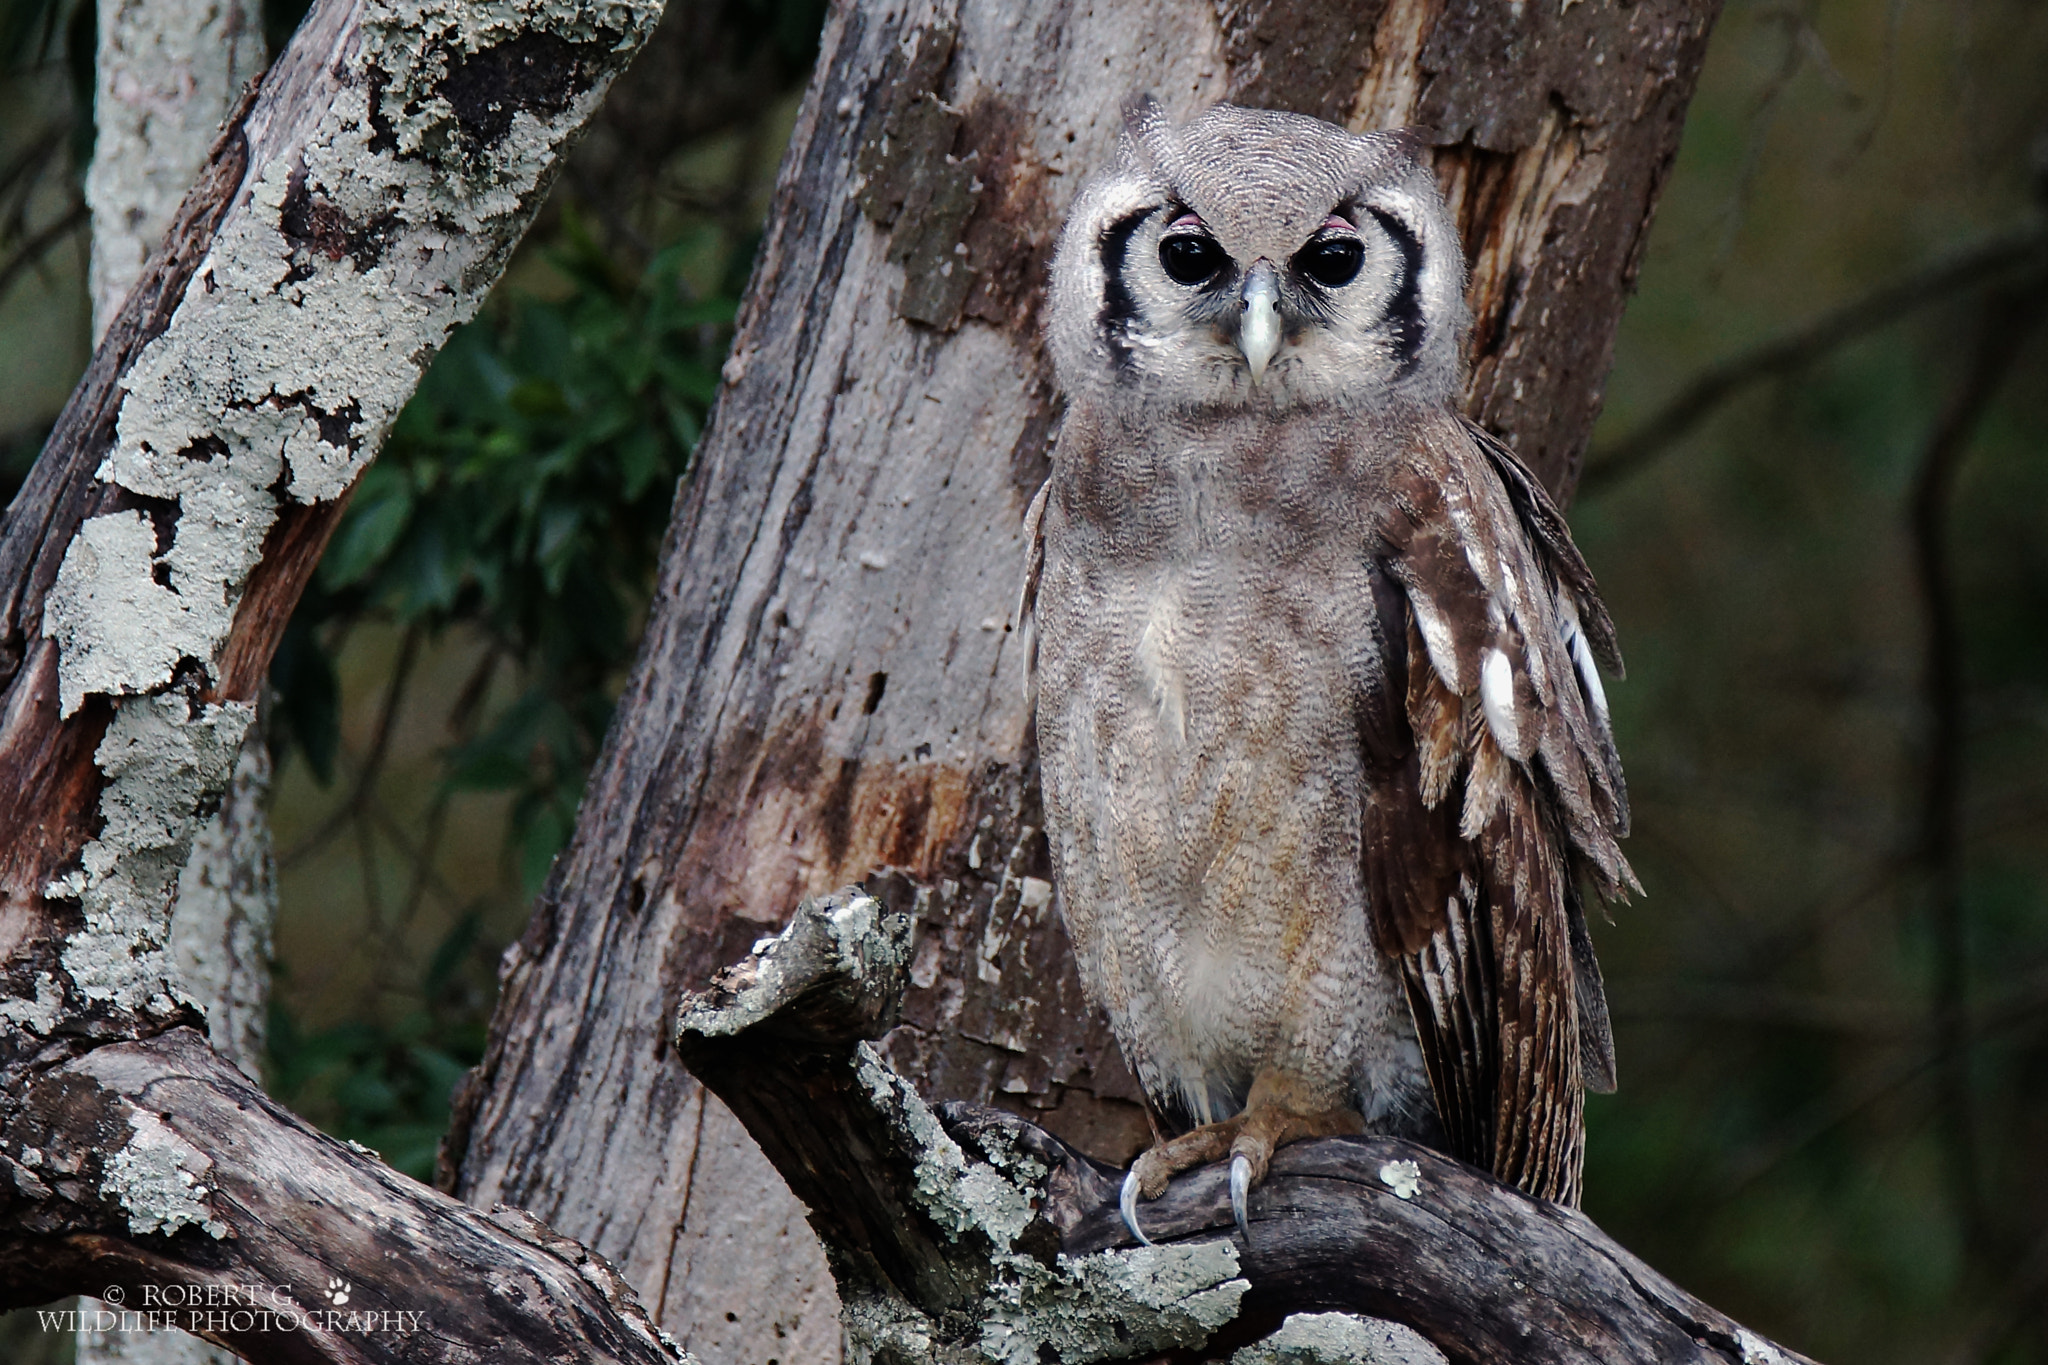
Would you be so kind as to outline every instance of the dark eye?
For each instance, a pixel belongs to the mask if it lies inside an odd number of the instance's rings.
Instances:
[[[1214,277],[1222,268],[1227,255],[1211,237],[1191,234],[1180,234],[1163,238],[1159,248],[1161,264],[1176,282],[1190,286],[1199,285]]]
[[[1326,288],[1339,288],[1349,283],[1360,273],[1364,252],[1362,241],[1350,236],[1334,236],[1313,241],[1295,257],[1296,269],[1309,279]]]

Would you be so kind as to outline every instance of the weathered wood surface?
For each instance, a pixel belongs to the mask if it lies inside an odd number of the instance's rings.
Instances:
[[[829,1359],[834,1337],[820,1256],[743,1130],[664,1055],[660,1022],[676,999],[779,920],[799,897],[893,866],[919,920],[908,999],[885,1053],[930,1095],[1003,1103],[1103,1158],[1128,1157],[1146,1130],[1104,1023],[1084,1007],[1053,912],[1013,633],[1024,505],[1043,476],[1058,409],[1039,350],[1039,312],[1050,245],[1075,185],[1111,148],[1121,96],[1149,87],[1178,115],[1222,97],[1307,110],[1361,126],[1424,122],[1475,261],[1472,411],[1514,440],[1560,493],[1567,491],[1596,408],[1616,325],[1717,7],[1715,0],[1511,7],[1464,0],[1015,6],[998,0],[881,0],[835,7],[786,162],[720,403],[672,526],[647,639],[568,849],[508,963],[489,1053],[459,1104],[442,1178],[470,1199],[518,1202],[618,1259],[672,1328],[720,1359]],[[745,1305],[692,1295],[718,1278],[782,1287]]]
[[[1336,1138],[1284,1146],[1251,1201],[1248,1239],[1235,1233],[1223,1165],[1193,1171],[1140,1211],[1159,1252],[1137,1252],[1117,1208],[1120,1176],[1014,1114],[958,1102],[932,1113],[863,1040],[882,1036],[906,978],[911,923],[855,887],[801,905],[788,928],[682,1002],[676,1044],[690,1068],[733,1108],[807,1207],[840,1279],[853,1352],[900,1361],[1058,1359],[1070,1365],[1128,1355],[1124,1340],[1100,1330],[1117,1313],[1130,1340],[1192,1352],[1181,1359],[1222,1359],[1295,1313],[1342,1309],[1407,1326],[1459,1365],[1543,1365],[1595,1361],[1610,1365],[1794,1365],[1805,1358],[1777,1347],[1671,1284],[1578,1213],[1529,1196],[1419,1145],[1392,1139]],[[1176,1253],[1184,1279],[1163,1307],[1118,1298],[1097,1275],[1104,1251],[1147,1260],[1151,1275]],[[1226,1298],[1231,1311],[1203,1316],[1193,1306]]]
[[[36,1303],[90,1287],[117,1286],[129,1314],[185,1297],[162,1289],[193,1291],[206,1310],[173,1311],[171,1321],[259,1362],[552,1362],[566,1359],[675,1364],[681,1354],[664,1342],[614,1268],[517,1210],[478,1211],[400,1176],[366,1150],[338,1144],[276,1105],[193,1029],[179,1028],[145,1040],[107,1044],[35,1075],[22,1095],[0,1161],[18,1203],[0,1246],[0,1282],[10,1303]],[[108,1166],[118,1152],[137,1155],[135,1167],[108,1193]],[[152,1183],[181,1170],[196,1178],[181,1199]]]
[[[657,0],[534,0],[488,8],[453,0],[320,0],[278,64],[236,111],[0,527],[0,1307],[85,1291],[257,1284],[288,1291],[299,1309],[339,1308],[326,1278],[346,1279],[356,1309],[419,1314],[425,1330],[310,1329],[200,1322],[202,1333],[259,1359],[462,1361],[512,1359],[682,1360],[605,1264],[521,1214],[489,1218],[401,1177],[269,1105],[246,1077],[205,1045],[169,939],[169,904],[199,822],[220,803],[275,644],[351,488],[446,335],[479,305],[536,211],[564,147],[659,15]]]

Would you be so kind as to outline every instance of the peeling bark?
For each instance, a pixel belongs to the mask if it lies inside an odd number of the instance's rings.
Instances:
[[[409,1182],[281,1112],[192,1029],[201,1020],[173,941],[169,909],[200,824],[222,804],[274,646],[353,485],[447,333],[474,312],[534,214],[566,145],[659,16],[659,0],[321,0],[271,73],[238,105],[0,528],[0,963],[0,1185],[0,1302],[13,1305],[111,1285],[139,1291],[262,1283],[309,1307],[416,1313],[431,1329],[367,1334],[346,1324],[282,1330],[209,1317],[195,1324],[207,1340],[264,1358],[300,1360],[683,1360],[605,1263],[520,1213],[481,1215]],[[322,1277],[350,1282],[344,1299]]]
[[[223,119],[266,59],[259,15],[254,6],[231,0],[117,0],[97,10],[94,160],[86,177],[86,198],[92,212],[91,289],[95,339],[105,334],[205,161]],[[190,995],[204,1012],[215,1048],[254,1079],[258,1077],[269,988],[269,952],[276,905],[266,804],[270,759],[258,726],[252,726],[242,745],[225,801],[196,837],[174,899],[169,932],[172,957]],[[79,1365],[122,1360],[139,1365],[227,1365],[231,1356],[179,1330],[135,1336],[100,1330],[105,1304],[85,1297],[76,1348]]]
[[[836,7],[794,136],[715,416],[672,526],[647,639],[571,843],[507,967],[489,1051],[458,1104],[442,1178],[470,1200],[518,1202],[599,1247],[648,1291],[685,1282],[716,1245],[720,1274],[784,1286],[771,1300],[714,1305],[663,1294],[665,1323],[738,1359],[830,1359],[832,1326],[786,1305],[825,1299],[822,1258],[799,1247],[798,1205],[695,1179],[700,1163],[749,1145],[739,1123],[664,1057],[657,1020],[806,895],[894,868],[890,900],[915,916],[909,996],[881,1052],[927,1094],[1003,1104],[1102,1158],[1124,1160],[1145,1138],[1144,1119],[1104,1021],[1085,1006],[1055,917],[1013,629],[1025,504],[1043,477],[1058,410],[1038,341],[1043,282],[1055,232],[1078,180],[1109,154],[1123,93],[1149,87],[1177,116],[1222,97],[1317,112],[1358,126],[1424,124],[1475,263],[1471,412],[1512,438],[1560,494],[1568,492],[1596,409],[1619,314],[1702,57],[1716,0],[1510,7],[1455,0],[1021,7],[990,0],[907,0]]]

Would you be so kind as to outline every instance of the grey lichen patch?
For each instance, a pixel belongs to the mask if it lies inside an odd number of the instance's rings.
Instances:
[[[840,1305],[846,1365],[921,1365],[925,1362],[948,1365],[971,1359],[942,1343],[930,1319],[899,1299],[868,1293],[849,1294]]]
[[[1050,1358],[1076,1362],[1120,1359],[1143,1353],[1201,1346],[1215,1330],[1234,1319],[1250,1283],[1239,1276],[1237,1250],[1231,1241],[1221,1240],[1185,1246],[1165,1246],[1105,1252],[1074,1260],[1063,1257],[1054,1271],[1019,1256],[990,1288],[979,1345],[983,1359],[1003,1365],[1033,1365]]]
[[[165,1014],[175,1007],[177,973],[166,950],[170,897],[209,799],[225,784],[255,709],[242,703],[204,704],[191,701],[180,691],[127,700],[118,707],[94,758],[108,782],[101,799],[102,832],[82,852],[80,865],[47,889],[46,895],[80,900],[86,924],[65,943],[63,966],[86,999]]]
[[[787,1006],[822,977],[831,976],[835,986],[855,994],[900,990],[900,979],[908,964],[909,917],[887,914],[884,906],[872,897],[855,891],[804,902],[781,933],[757,941],[748,958],[719,974],[708,989],[685,998],[678,1011],[678,1032],[709,1037],[731,1037],[758,1025]]]
[[[251,725],[236,759],[229,787],[219,811],[196,831],[188,859],[179,876],[170,922],[168,947],[181,979],[206,1012],[209,1037],[216,1050],[258,1081],[266,1027],[276,892],[270,826],[263,813],[270,787],[271,764],[261,725]]]
[[[147,1110],[130,1109],[127,1116],[133,1133],[128,1142],[106,1160],[101,1183],[102,1192],[126,1211],[130,1230],[134,1234],[173,1233],[185,1226],[198,1226],[217,1240],[228,1236],[227,1225],[213,1216],[206,1202],[212,1190],[203,1182],[211,1167],[211,1161]]]
[[[308,127],[277,116],[251,122],[252,185],[222,223],[207,259],[166,330],[148,345],[124,378],[126,394],[101,479],[178,506],[171,544],[159,548],[132,512],[89,521],[65,555],[45,627],[59,643],[62,706],[69,715],[87,694],[138,695],[164,687],[179,659],[216,660],[277,509],[273,487],[304,503],[338,498],[362,471],[450,329],[470,317],[502,269],[567,141],[660,14],[659,0],[372,0],[334,76],[330,100]],[[477,75],[503,67],[518,74],[493,98],[477,92]]]
[[[907,1081],[893,1071],[872,1046],[862,1042],[856,1054],[856,1073],[875,1108],[899,1126],[904,1148],[915,1154],[912,1198],[921,1212],[959,1239],[977,1234],[989,1247],[991,1273],[975,1316],[981,1330],[971,1349],[942,1345],[944,1334],[907,1306],[891,1301],[850,1298],[846,1320],[850,1340],[863,1339],[855,1359],[918,1361],[974,1360],[1011,1365],[1035,1365],[1052,1358],[1073,1362],[1120,1359],[1140,1353],[1201,1345],[1217,1327],[1233,1319],[1249,1283],[1240,1277],[1236,1246],[1229,1240],[1101,1253],[1079,1259],[1057,1256],[1050,1265],[1015,1249],[1035,1216],[1033,1198],[1045,1167],[995,1131],[979,1138],[995,1164],[972,1160]]]
[[[1446,1357],[1422,1336],[1407,1326],[1343,1313],[1296,1314],[1287,1318],[1278,1332],[1234,1353],[1229,1365],[1445,1365]]]
[[[203,162],[217,130],[246,82],[263,69],[265,53],[258,7],[250,0],[203,4],[166,4],[140,0],[104,0],[96,6],[99,31],[93,106],[94,154],[84,189],[92,211],[91,285],[95,338],[101,335],[137,279]]]
[[[35,995],[33,1000],[25,998],[0,998],[0,1020],[19,1027],[25,1027],[36,1033],[47,1035],[55,1025],[63,1000],[63,995],[54,977],[43,971],[34,977]]]
[[[907,1146],[915,1152],[916,1202],[935,1222],[957,1237],[968,1232],[981,1232],[995,1248],[1008,1249],[1032,1220],[1033,1212],[1027,1193],[988,1164],[970,1161],[908,1081],[896,1073],[869,1043],[861,1043],[857,1053],[857,1075],[878,1110],[895,1118],[903,1128]]]

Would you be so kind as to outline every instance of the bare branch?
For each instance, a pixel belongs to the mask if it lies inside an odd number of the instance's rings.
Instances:
[[[1932,264],[1768,342],[1710,367],[1663,407],[1628,434],[1594,451],[1580,486],[1586,495],[1602,493],[1648,466],[1728,399],[1754,384],[1810,364],[1838,348],[1906,316],[2048,258],[2048,229],[2032,226],[2000,236]]]
[[[565,145],[658,16],[657,0],[620,0],[596,10],[570,0],[478,8],[453,0],[319,0],[277,65],[238,107],[0,526],[0,1127],[0,1292],[6,1306],[101,1288],[266,1286],[299,1315],[292,1327],[229,1315],[171,1322],[256,1358],[293,1361],[688,1360],[657,1331],[610,1266],[519,1213],[482,1214],[439,1195],[293,1119],[206,1045],[166,943],[171,895],[199,821],[219,800],[277,642],[348,496],[439,345],[480,304],[536,210]],[[348,1281],[347,1306],[384,1314],[377,1332],[311,1315],[329,1278]]]
[[[1118,1176],[1016,1116],[970,1104],[943,1105],[936,1116],[869,1043],[892,1023],[910,959],[911,920],[855,887],[801,905],[789,926],[680,1005],[676,1045],[693,1072],[731,1107],[808,1209],[838,1278],[853,1357],[936,1362],[1062,1360],[1066,1365],[1176,1348],[1189,1360],[1222,1358],[1296,1314],[1339,1309],[1402,1324],[1456,1362],[1800,1362],[1676,1287],[1577,1213],[1530,1197],[1416,1144],[1385,1138],[1333,1138],[1283,1147],[1252,1203],[1249,1241],[1234,1236],[1223,1166],[1183,1176],[1143,1212],[1158,1247],[1138,1249],[1117,1211]]]
[[[1949,514],[1960,465],[1981,420],[2028,341],[2042,324],[2048,299],[2048,276],[1994,298],[1985,318],[1969,371],[1936,422],[1919,465],[1910,509],[1916,578],[1926,612],[1922,686],[1927,726],[1922,805],[1921,857],[1931,898],[1935,949],[1935,979],[1931,1008],[1936,1039],[1945,1147],[1953,1198],[1966,1240],[1984,1255],[1987,1223],[1977,1163],[1974,1089],[1970,1083],[1968,930],[1963,899],[1963,798],[1965,727],[1964,641],[1950,558]]]

